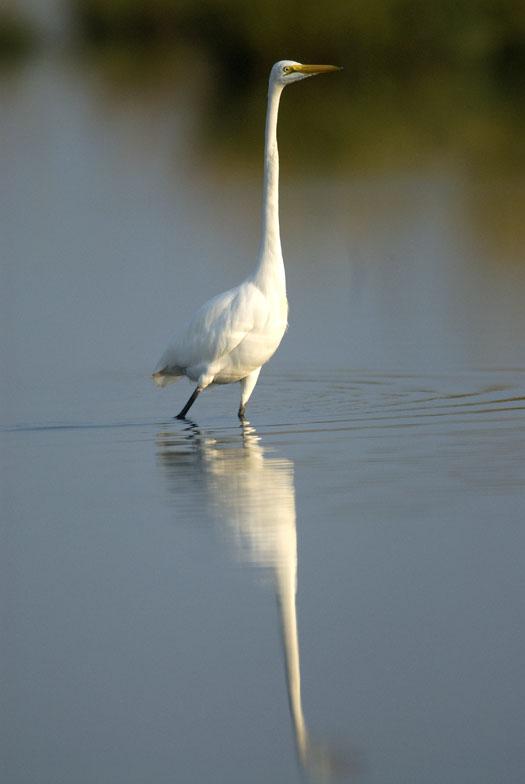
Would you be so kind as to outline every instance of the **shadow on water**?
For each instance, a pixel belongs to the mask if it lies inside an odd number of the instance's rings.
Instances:
[[[222,522],[241,562],[263,570],[268,573],[276,594],[286,678],[287,694],[299,767],[309,778],[319,782],[346,779],[356,773],[356,766],[347,752],[336,748],[331,743],[312,738],[303,711],[301,690],[300,655],[296,603],[298,557],[294,476],[294,463],[290,459],[272,453],[261,444],[261,438],[248,422],[240,426],[242,432],[218,437],[188,421],[182,431],[164,431],[157,436],[159,461],[175,494],[183,477],[188,473],[204,488],[206,503],[210,505],[215,518]]]

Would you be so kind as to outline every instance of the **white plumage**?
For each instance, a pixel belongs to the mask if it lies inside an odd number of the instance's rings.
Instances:
[[[270,72],[265,142],[262,233],[257,265],[254,273],[238,286],[211,299],[198,310],[186,327],[168,347],[162,356],[153,375],[155,382],[162,387],[185,376],[198,385],[177,418],[184,418],[200,391],[213,384],[241,382],[241,399],[238,417],[243,418],[246,405],[256,383],[261,368],[277,350],[286,329],[288,309],[284,266],[280,241],[278,199],[279,166],[276,129],[279,102],[282,91],[287,84],[320,73],[339,70],[336,66],[318,65],[303,65],[294,61],[285,60],[275,64]]]

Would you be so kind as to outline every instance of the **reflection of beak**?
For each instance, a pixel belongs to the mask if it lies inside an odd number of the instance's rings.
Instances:
[[[307,75],[313,75],[338,71],[343,69],[341,67],[332,65],[320,65],[316,64],[312,65],[306,65],[301,64],[292,66],[293,71]]]

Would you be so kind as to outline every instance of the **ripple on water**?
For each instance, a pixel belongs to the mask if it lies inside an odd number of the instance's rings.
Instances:
[[[412,466],[414,476],[420,470],[445,476],[453,472],[481,488],[487,484],[500,489],[523,486],[523,454],[525,450],[525,373],[518,371],[428,375],[358,372],[340,373],[329,379],[304,374],[282,377],[273,385],[270,377],[254,404],[252,421],[265,448],[274,446],[285,453],[306,455],[318,462],[321,473],[328,449],[339,456],[342,463],[350,465],[354,460],[361,473],[366,463]],[[200,419],[196,411],[195,419],[216,450],[232,448],[241,443],[241,431],[237,423],[225,425],[222,417]],[[161,435],[163,446],[172,454],[187,454],[195,443],[196,434],[192,427],[171,423]],[[366,481],[375,481],[374,476],[362,474]]]
[[[322,432],[372,431],[406,428],[418,433],[430,428],[442,431],[477,428],[515,428],[522,430],[525,425],[525,371],[517,370],[431,374],[387,373],[351,370],[317,374],[266,374],[253,399],[250,413],[260,433],[269,436]],[[3,433],[31,433],[75,430],[82,431],[119,429],[125,431],[147,430],[174,422],[155,419],[136,421],[132,417],[117,421],[81,421],[21,422],[2,428]],[[210,416],[205,406],[192,412],[196,421],[202,423],[224,438],[230,433],[234,438],[239,429],[236,419],[230,416],[226,402]],[[207,395],[217,395],[214,390]]]
[[[420,375],[349,372],[344,379],[296,377],[288,380],[282,398],[287,401],[301,400],[300,408],[295,406],[292,424],[309,425],[333,425],[342,424],[371,425],[377,422],[401,427],[410,424],[423,424],[427,418],[444,417],[451,420],[458,416],[466,425],[471,417],[506,414],[508,418],[523,422],[522,412],[525,408],[525,373],[518,371],[506,372]],[[310,417],[304,419],[298,414],[301,410],[310,412]],[[297,393],[298,383],[303,388]]]

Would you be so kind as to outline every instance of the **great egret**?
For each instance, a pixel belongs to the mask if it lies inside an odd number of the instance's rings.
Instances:
[[[184,330],[168,347],[162,356],[153,375],[156,385],[163,386],[185,376],[198,385],[176,418],[183,419],[202,390],[211,385],[241,382],[241,397],[238,417],[243,420],[246,405],[256,384],[262,365],[268,361],[279,346],[287,326],[288,307],[284,266],[280,241],[278,199],[279,164],[276,129],[279,103],[282,91],[289,84],[317,74],[341,70],[335,65],[306,65],[290,60],[283,60],[275,63],[270,72],[265,136],[262,232],[257,265],[254,273],[238,286],[211,299],[198,310]]]

